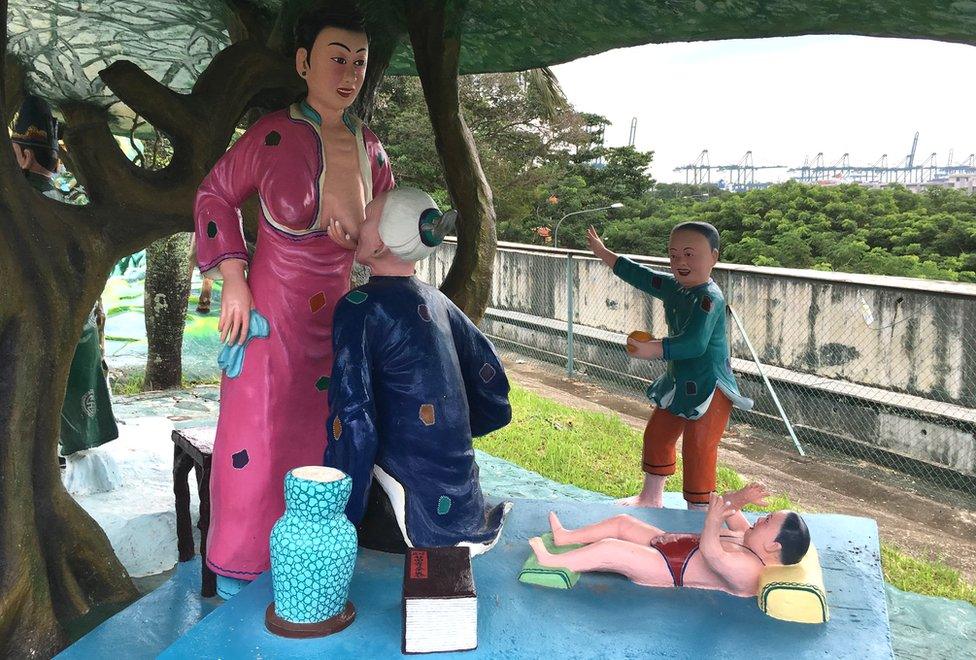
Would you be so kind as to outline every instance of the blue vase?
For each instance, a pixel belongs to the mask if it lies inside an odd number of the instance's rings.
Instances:
[[[357,555],[357,534],[354,526],[345,516],[345,507],[351,491],[352,479],[337,469],[322,467],[302,467],[290,471],[284,479],[286,512],[275,524],[270,537],[271,570],[274,596],[273,609],[279,623],[296,624],[297,629],[318,624],[344,616],[348,619],[342,627],[351,622],[355,610],[347,603],[349,587]]]

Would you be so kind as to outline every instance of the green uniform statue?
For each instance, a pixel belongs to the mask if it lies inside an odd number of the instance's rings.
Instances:
[[[78,451],[99,446],[119,436],[112,408],[103,361],[96,315],[97,303],[88,316],[72,361],[61,416],[61,453],[66,456]],[[58,167],[57,121],[53,117],[48,106],[42,100],[29,96],[22,105],[14,121],[11,135],[16,157],[30,185],[44,196],[66,203],[72,203],[70,197],[52,185],[52,179]]]

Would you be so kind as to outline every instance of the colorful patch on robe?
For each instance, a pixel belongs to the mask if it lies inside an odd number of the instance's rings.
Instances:
[[[693,381],[687,381],[685,386],[686,394],[691,395],[695,395],[697,392],[697,384]]]
[[[479,372],[479,374],[484,383],[487,383],[493,379],[496,373],[495,369],[491,364],[485,363]]]
[[[325,376],[321,376],[315,383],[315,387],[320,391],[324,391],[328,389],[330,382],[330,378]]]
[[[450,510],[452,505],[452,501],[450,497],[442,495],[438,500],[437,511],[438,515],[446,515]]]
[[[354,290],[346,295],[346,299],[350,302],[354,304],[360,304],[366,300],[368,296],[365,292],[358,290]]]
[[[425,303],[418,306],[418,313],[420,318],[427,322],[431,322],[431,315],[428,307]]]
[[[327,299],[325,293],[321,291],[312,296],[309,300],[310,309],[313,314],[316,313],[326,306]]]
[[[207,233],[208,237],[212,239],[216,237],[218,230],[217,224],[211,220],[207,226]]]
[[[377,153],[376,158],[376,162],[378,166],[382,167],[386,161],[386,155],[382,150]]]
[[[276,131],[271,131],[266,135],[265,140],[265,146],[276,146],[280,143],[281,139],[280,134]]]
[[[334,440],[339,440],[342,433],[342,425],[338,417],[336,417],[333,422],[332,427],[333,436]]]
[[[659,276],[656,275],[652,277],[651,284],[652,288],[659,289],[663,286],[663,279]]]
[[[247,451],[248,450],[244,449],[232,455],[232,464],[235,469],[243,469],[249,462],[249,456]]]
[[[700,304],[702,309],[707,313],[711,311],[713,304],[710,296],[706,295],[702,299]]]
[[[425,426],[431,426],[435,424],[435,412],[433,404],[424,404],[420,406],[419,417]]]

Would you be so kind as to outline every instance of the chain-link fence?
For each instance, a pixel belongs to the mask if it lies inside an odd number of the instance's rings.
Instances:
[[[791,447],[791,434],[804,452],[826,460],[864,460],[964,494],[971,503],[976,491],[976,342],[969,329],[976,327],[976,286],[910,279],[752,267],[720,264],[712,274],[729,304],[728,328],[733,370],[743,392],[756,402],[752,412],[735,411],[733,419],[778,436]],[[622,281],[589,253],[502,243],[496,257],[492,299],[482,326],[500,349],[562,367],[572,377],[594,381],[605,388],[638,396],[666,368],[663,363],[630,359],[623,349],[628,332],[643,329],[660,338],[668,334],[662,304]],[[419,276],[437,285],[445,276],[454,255],[454,245],[447,245],[420,266]],[[667,271],[665,259],[634,257],[641,263]]]

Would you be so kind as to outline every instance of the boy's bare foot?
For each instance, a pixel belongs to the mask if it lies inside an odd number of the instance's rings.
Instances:
[[[534,537],[529,540],[529,543],[539,563],[544,566],[558,567],[555,556],[549,553],[540,537]]]
[[[554,543],[559,546],[568,544],[571,541],[566,540],[565,537],[566,530],[561,524],[556,513],[551,511],[549,514],[549,522],[553,537]]]
[[[663,497],[647,495],[642,493],[637,495],[625,498],[618,499],[614,502],[621,506],[655,508],[663,508]]]

